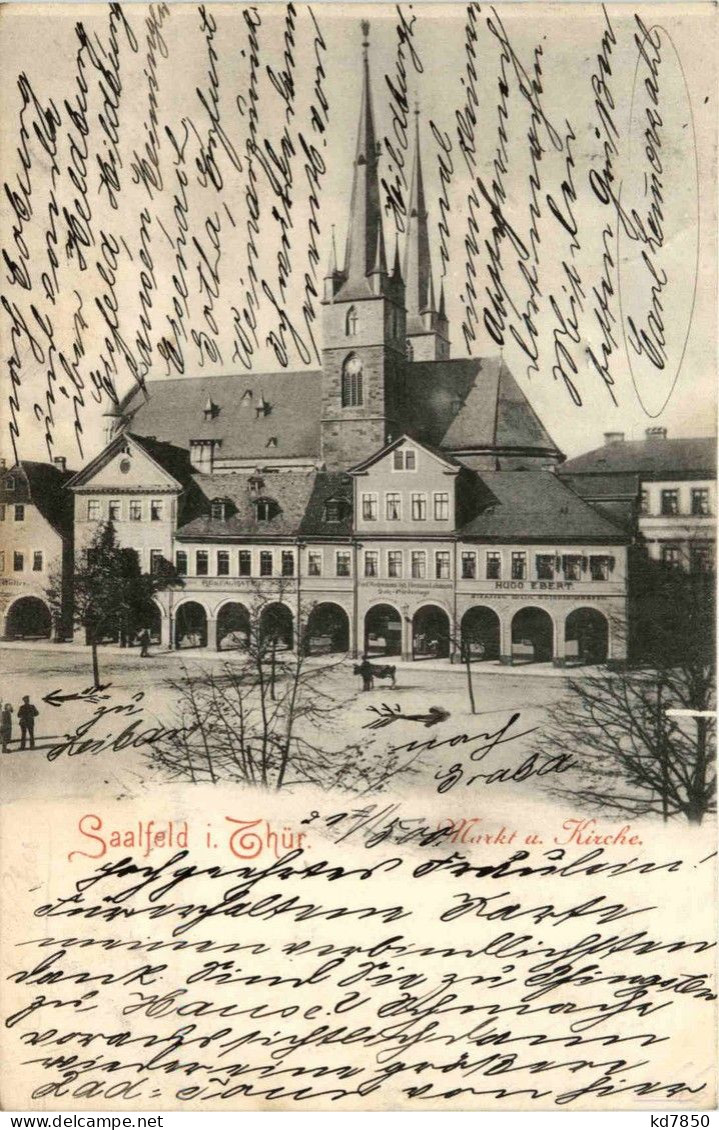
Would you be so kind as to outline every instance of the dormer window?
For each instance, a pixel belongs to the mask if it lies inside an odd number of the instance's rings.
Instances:
[[[253,394],[251,389],[247,388],[243,393],[241,399],[241,404],[243,408],[252,407]]]
[[[263,417],[269,414],[271,410],[271,406],[261,394],[259,399],[255,407],[257,418]]]
[[[346,322],[346,336],[357,336],[358,324],[359,320],[356,308],[352,306],[347,313]]]
[[[211,506],[211,517],[216,520],[225,521],[227,512],[227,503],[225,499],[220,498],[212,499]]]
[[[267,441],[266,446],[268,448],[277,448],[278,441],[276,436],[270,436]]]
[[[7,492],[13,492],[15,489],[15,480],[13,476],[8,476],[5,481],[5,488]]]
[[[337,523],[341,521],[344,516],[346,503],[345,499],[328,499],[325,503],[324,513],[325,521],[329,523]]]
[[[264,479],[258,474],[254,474],[249,478],[248,483],[249,489],[251,494],[258,495],[264,486]]]
[[[209,395],[204,407],[204,414],[205,420],[212,420],[219,414],[220,408],[212,400]]]
[[[256,499],[254,503],[257,522],[270,522],[279,512],[279,507],[277,503],[274,499],[265,497]]]

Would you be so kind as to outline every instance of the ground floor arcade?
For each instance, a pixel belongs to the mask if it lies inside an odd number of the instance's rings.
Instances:
[[[246,649],[254,640],[272,639],[280,650],[305,649],[308,654],[347,654],[356,657],[366,654],[372,659],[395,657],[415,661],[445,659],[452,662],[490,662],[511,665],[551,662],[559,666],[623,661],[626,657],[626,623],[624,598],[612,596],[591,601],[573,597],[534,599],[455,596],[409,602],[362,597],[362,593],[314,593],[311,600],[302,599],[298,593],[257,595],[187,591],[159,596],[154,621],[147,626],[154,641],[168,649],[201,649],[231,651]]]

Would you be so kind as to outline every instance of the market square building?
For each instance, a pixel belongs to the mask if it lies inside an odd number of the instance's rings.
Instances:
[[[381,215],[378,144],[372,107],[367,24],[363,24],[362,91],[344,257],[340,265],[334,244],[324,283],[321,369],[150,381],[107,412],[106,448],[66,484],[74,500],[73,552],[83,553],[99,522],[113,521],[121,544],[136,548],[144,572],[170,559],[184,577],[184,587],[159,594],[153,632],[164,647],[241,648],[258,607],[286,648],[456,661],[465,656],[488,662],[621,662],[626,656],[627,548],[632,536],[625,523],[581,495],[555,472],[564,458],[501,357],[451,359],[444,290],[433,282],[418,116],[406,240],[387,253]]]

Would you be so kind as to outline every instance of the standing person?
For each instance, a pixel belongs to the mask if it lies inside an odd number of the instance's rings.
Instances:
[[[30,698],[27,695],[23,697],[22,705],[18,708],[18,718],[20,725],[21,737],[20,750],[26,749],[26,740],[29,736],[30,749],[35,749],[34,736],[34,729],[35,719],[39,713],[36,707],[30,702]]]
[[[373,670],[371,665],[367,656],[365,655],[361,664],[358,669],[363,681],[363,691],[366,692],[372,690],[372,682]]]
[[[149,646],[151,641],[149,632],[147,628],[144,628],[139,636],[139,641],[141,648],[140,657],[145,658],[149,656]]]
[[[0,716],[0,737],[2,752],[6,752],[12,737],[12,709],[11,705],[6,703],[3,707]]]

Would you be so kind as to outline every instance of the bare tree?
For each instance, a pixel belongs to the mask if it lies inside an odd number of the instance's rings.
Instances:
[[[292,649],[288,648],[282,618],[269,616],[279,594],[275,591],[261,596],[252,609],[244,648],[221,664],[182,666],[181,676],[170,683],[177,696],[178,729],[171,738],[154,743],[147,754],[151,762],[176,779],[216,783],[229,780],[273,790],[308,782],[325,789],[338,788],[356,793],[380,790],[397,772],[413,772],[416,755],[408,758],[377,756],[372,738],[358,743],[336,742],[340,719],[352,701],[342,695],[345,657],[317,663],[308,656],[301,628],[296,631]]]
[[[715,725],[714,576],[706,573],[687,574],[645,561],[640,565],[642,582],[632,615],[635,667],[572,679],[568,683],[568,695],[549,711],[550,721],[541,738],[542,751],[570,752],[575,760],[576,785],[555,792],[605,810],[636,816],[658,814],[665,820],[679,815],[696,824],[716,809],[716,774],[712,747]]]

